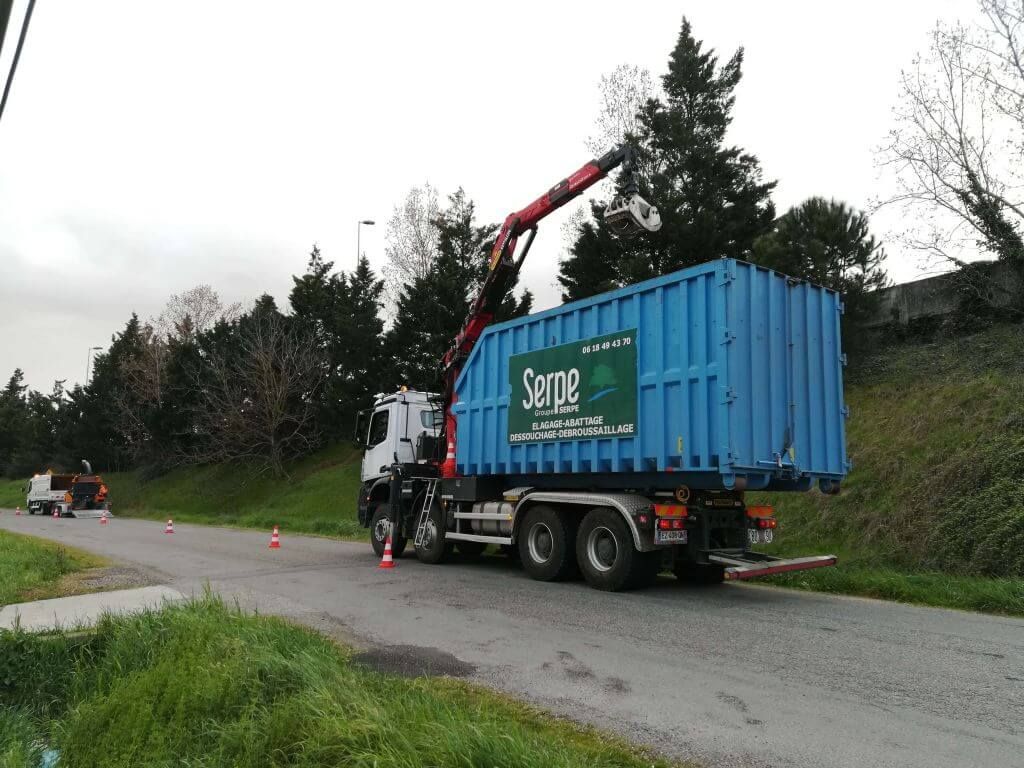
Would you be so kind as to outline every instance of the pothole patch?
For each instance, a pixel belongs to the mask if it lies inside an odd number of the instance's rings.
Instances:
[[[406,677],[432,677],[445,676],[457,678],[468,677],[476,671],[476,666],[460,660],[451,653],[434,648],[409,645],[378,646],[352,656],[352,662],[378,672]]]

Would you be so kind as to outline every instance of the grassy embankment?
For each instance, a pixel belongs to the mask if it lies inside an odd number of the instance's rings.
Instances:
[[[355,448],[340,444],[290,466],[288,479],[276,479],[265,476],[254,477],[239,469],[222,466],[179,469],[143,484],[136,472],[104,475],[110,486],[114,515],[192,522],[270,530],[275,523],[290,532],[363,539],[367,532],[358,525],[355,508],[359,482],[359,456]]]
[[[829,550],[841,556],[842,567],[776,577],[775,583],[807,589],[856,594],[932,605],[1024,615],[1024,326],[1004,326],[959,339],[887,349],[850,372],[846,398],[852,414],[848,423],[848,445],[854,468],[839,496],[829,497],[816,493],[773,496],[781,526],[776,551],[807,554]]]
[[[260,766],[403,768],[442,766],[638,768],[669,765],[598,732],[550,717],[500,696],[449,679],[433,678],[404,679],[372,672],[353,663],[349,652],[317,634],[273,618],[244,615],[211,598],[133,617],[106,618],[95,631],[38,637],[0,632],[0,764],[6,768],[37,768],[46,749],[59,751],[61,767],[194,765],[208,768]]]
[[[64,596],[82,591],[74,575],[106,565],[106,560],[82,551],[32,537],[0,530],[0,607],[13,603]]]

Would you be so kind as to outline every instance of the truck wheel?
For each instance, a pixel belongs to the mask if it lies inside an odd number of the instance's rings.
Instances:
[[[378,557],[383,557],[389,520],[389,504],[378,504],[375,508],[371,521],[370,530],[371,543],[373,550]],[[394,558],[400,557],[407,546],[407,538],[395,534],[392,538],[392,554]]]
[[[690,584],[702,586],[717,584],[724,582],[724,566],[709,564],[705,565],[686,561],[677,561],[673,567],[673,571],[679,580]]]
[[[443,512],[435,500],[428,516],[421,546],[416,546],[416,555],[421,562],[429,564],[440,564],[453,552],[453,546],[446,541],[446,530],[443,521]],[[422,492],[416,499],[413,506],[417,520],[424,500],[424,496]]]
[[[576,552],[579,565],[585,579],[590,586],[600,590],[613,591],[636,588],[650,584],[656,577],[661,565],[661,552],[642,553],[636,550],[631,532],[622,517],[617,511],[606,508],[598,508],[590,511],[582,521],[576,543]]]
[[[544,581],[559,581],[574,577],[578,572],[574,556],[577,522],[570,514],[562,510],[538,505],[529,509],[520,530],[518,539],[520,559],[527,574],[534,579]]]
[[[475,559],[481,556],[488,545],[484,542],[464,541],[457,541],[455,544],[455,549],[462,558],[468,560]]]

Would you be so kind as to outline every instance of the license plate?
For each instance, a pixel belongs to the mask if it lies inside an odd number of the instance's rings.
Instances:
[[[655,544],[670,543],[687,543],[688,539],[686,530],[655,530]]]

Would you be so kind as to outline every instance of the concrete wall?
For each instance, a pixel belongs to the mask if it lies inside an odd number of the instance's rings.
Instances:
[[[955,272],[891,286],[881,290],[879,306],[875,316],[868,325],[874,327],[893,323],[903,325],[924,317],[941,317],[951,314],[957,309],[960,299],[954,289],[953,277]],[[1020,298],[1020,289],[1011,270],[1004,264],[996,262],[986,262],[978,265],[989,274],[986,282],[995,288],[987,293],[988,300],[995,306],[1005,306]]]

